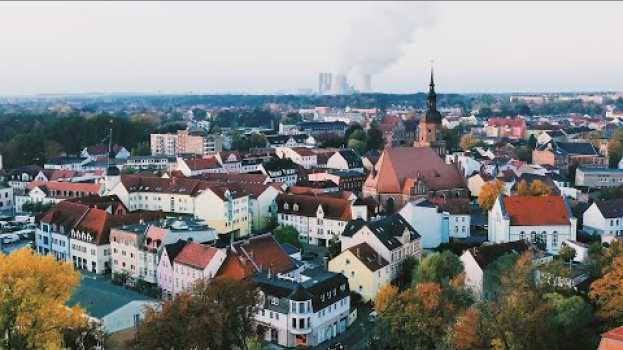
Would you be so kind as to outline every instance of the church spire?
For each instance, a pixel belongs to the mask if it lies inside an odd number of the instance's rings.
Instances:
[[[429,91],[427,99],[427,106],[429,111],[436,111],[436,96],[434,80],[434,70],[431,61],[431,69],[430,78]]]

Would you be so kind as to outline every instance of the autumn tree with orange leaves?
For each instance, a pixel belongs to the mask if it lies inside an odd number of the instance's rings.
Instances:
[[[599,279],[595,281],[591,284],[591,289],[589,295],[591,299],[597,307],[596,316],[608,324],[618,325],[623,322],[623,255],[619,255],[614,258],[611,263],[604,268],[604,275]]]
[[[56,261],[52,256],[39,256],[29,249],[22,249],[7,255],[0,254],[0,349],[58,349],[63,347],[63,336],[68,330],[84,328],[87,322],[82,310],[78,307],[69,308],[65,305],[80,282],[80,276],[69,263]]]
[[[483,185],[480,192],[478,196],[478,202],[482,210],[486,211],[490,210],[493,206],[496,200],[503,191],[504,189],[504,183],[499,180],[494,180]]]

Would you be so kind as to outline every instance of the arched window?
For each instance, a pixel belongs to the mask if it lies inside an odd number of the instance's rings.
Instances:
[[[287,209],[288,211],[289,207],[288,203],[284,203],[283,207],[286,211]]]
[[[530,235],[530,242],[534,244],[537,242],[537,233],[534,231],[532,231]]]
[[[526,239],[525,234],[524,230],[523,232],[522,230],[519,235],[520,240],[524,240]]]

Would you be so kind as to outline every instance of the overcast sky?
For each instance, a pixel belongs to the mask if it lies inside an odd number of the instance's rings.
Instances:
[[[230,3],[170,2],[28,3],[0,3],[0,94],[107,92],[216,92],[239,91],[254,93],[316,88],[318,72],[338,69],[345,58],[358,64],[374,60],[373,88],[378,92],[413,92],[426,90],[430,61],[434,60],[438,91],[445,92],[580,91],[597,90],[623,90],[623,45],[622,34],[623,2],[481,3],[454,2],[429,4],[345,3],[314,2],[302,3]]]

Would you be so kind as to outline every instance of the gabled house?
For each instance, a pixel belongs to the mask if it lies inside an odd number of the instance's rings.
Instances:
[[[342,170],[353,170],[363,172],[364,170],[363,163],[361,157],[355,153],[352,149],[341,149],[336,152],[328,159],[327,164],[327,168],[331,169]]]
[[[218,162],[226,173],[240,173],[242,166],[242,158],[239,152],[235,151],[228,152],[223,151],[216,153],[215,157]]]
[[[594,201],[583,214],[583,227],[585,231],[602,236],[623,236],[623,199],[612,199],[612,200]]]
[[[529,244],[524,240],[488,245],[484,245],[467,249],[463,253],[459,258],[463,264],[465,275],[465,286],[471,290],[475,297],[479,299],[485,297],[487,289],[486,282],[485,273],[488,267],[499,258],[507,254],[514,254],[521,255],[530,248]]]
[[[390,263],[366,243],[360,243],[345,250],[329,261],[328,269],[333,272],[342,274],[347,277],[351,290],[361,295],[364,301],[374,300],[379,290],[391,282],[392,275],[390,269]]]
[[[226,242],[218,242],[216,246],[226,248],[227,257],[220,268],[216,276],[217,278],[221,278],[239,281],[253,278],[257,273],[270,271],[271,274],[276,274],[293,275],[297,270],[297,266],[286,250],[274,238],[270,233],[266,234],[253,236],[248,239],[236,241],[232,243]]]
[[[557,254],[564,240],[576,240],[577,219],[573,216],[567,204],[563,198],[555,195],[541,196],[507,196],[501,195],[496,201],[489,213],[488,222],[488,241],[495,243],[501,243],[520,240],[527,240],[548,253]]]
[[[304,134],[298,134],[294,135],[272,135],[266,136],[267,146],[272,148],[283,147],[313,147],[316,145],[316,141],[314,137],[310,135]]]
[[[298,231],[300,240],[314,245],[324,246],[328,246],[331,239],[338,239],[349,221],[356,219],[360,219],[367,220],[367,205],[358,202],[354,200],[328,195],[286,194],[280,194],[277,198],[277,219],[279,224],[283,226],[292,226]]]
[[[84,148],[81,152],[80,156],[84,158],[89,158],[95,160],[101,159],[105,159],[109,157],[122,160],[128,159],[130,157],[130,153],[124,146],[116,145],[118,144],[113,145],[109,155],[109,145],[99,144],[97,145],[89,146]]]
[[[185,245],[173,260],[173,278],[174,282],[171,294],[175,295],[183,291],[190,289],[197,280],[202,279],[212,279],[216,274],[225,260],[226,256],[225,250],[202,244],[191,241],[187,241]]]
[[[260,165],[260,169],[261,173],[269,177],[271,182],[279,182],[287,184],[289,186],[295,185],[299,177],[298,172],[298,167],[292,160],[288,159],[281,158],[277,158],[263,163]]]
[[[281,158],[285,158],[289,159],[296,164],[306,169],[310,169],[317,166],[317,154],[312,150],[308,148],[302,147],[278,147],[276,150],[276,155]]]
[[[354,220],[348,223],[340,239],[342,251],[358,245],[362,243],[366,243],[389,264],[390,281],[396,278],[405,259],[412,257],[419,259],[421,255],[421,236],[403,217],[398,214],[394,214],[384,218],[374,221],[367,222],[361,219]]]
[[[188,177],[195,176],[208,173],[225,173],[226,171],[220,163],[216,157],[210,156],[206,158],[192,159],[186,159],[179,157],[177,159],[176,170],[180,171],[183,175]]]

